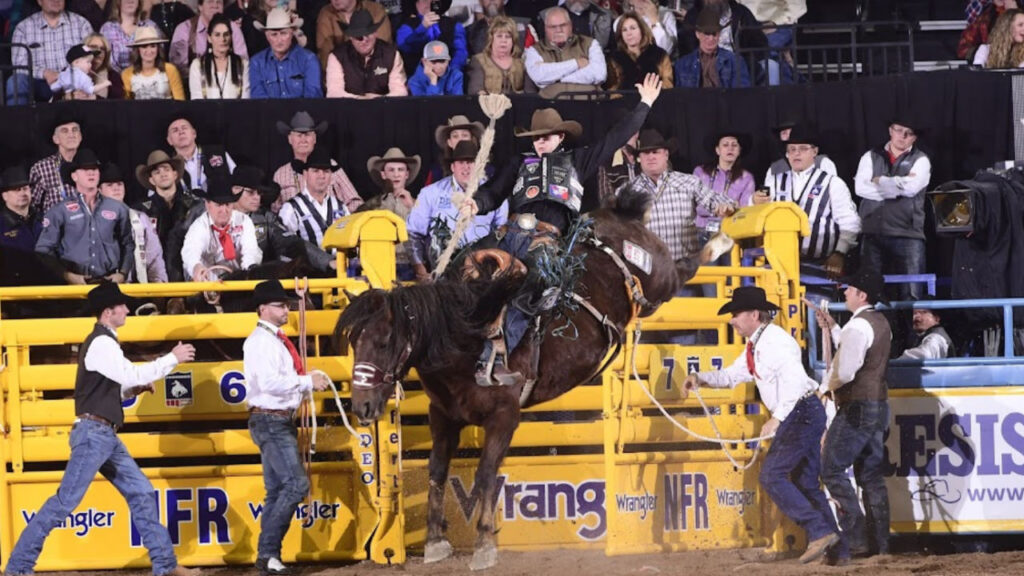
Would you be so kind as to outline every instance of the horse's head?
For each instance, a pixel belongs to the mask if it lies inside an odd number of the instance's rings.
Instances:
[[[643,297],[640,301],[639,316],[648,316],[654,313],[659,306],[673,297],[680,283],[675,264],[666,246],[657,236],[646,228],[644,220],[651,198],[648,194],[627,187],[608,203],[592,213],[595,223],[595,231],[598,239],[616,251],[625,259],[631,273],[637,277],[643,290]]]
[[[346,337],[352,346],[354,364],[352,376],[352,412],[362,426],[369,425],[381,415],[394,391],[399,380],[403,378],[410,368],[409,361],[413,345],[411,340],[402,337],[402,323],[396,322],[389,293],[382,290],[371,290],[352,299],[339,318],[337,332]]]

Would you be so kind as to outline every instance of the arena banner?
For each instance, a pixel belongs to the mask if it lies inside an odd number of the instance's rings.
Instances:
[[[1019,531],[1024,519],[1024,387],[895,390],[890,392],[891,419],[887,442],[887,484],[891,506],[891,520],[894,531],[904,533],[957,533]]]
[[[264,503],[263,477],[258,466],[244,466],[234,473],[221,467],[218,475],[153,479],[155,501],[163,524],[167,526],[179,560],[188,565],[246,564],[254,562]],[[363,489],[360,474],[351,464],[318,464],[312,482],[311,496],[296,509],[292,526],[283,543],[282,557],[283,561],[362,559],[366,557],[364,547],[376,520],[368,490]],[[104,480],[96,480],[90,487],[84,500],[47,539],[36,569],[43,571],[136,567],[149,566],[149,559],[138,532],[132,523],[126,502],[113,485]],[[14,535],[15,539],[60,484],[58,475],[50,481],[11,484]],[[354,520],[358,517],[367,520],[361,525]]]

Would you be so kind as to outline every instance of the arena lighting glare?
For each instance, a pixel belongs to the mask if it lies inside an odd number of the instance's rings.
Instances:
[[[975,200],[975,193],[972,189],[952,187],[945,188],[944,185],[933,191],[926,192],[926,196],[931,203],[935,216],[936,234],[966,236],[971,234],[974,230]]]

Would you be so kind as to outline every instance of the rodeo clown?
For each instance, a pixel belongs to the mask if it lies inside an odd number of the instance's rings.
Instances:
[[[318,370],[306,375],[302,361],[294,345],[280,328],[288,323],[289,302],[296,299],[285,291],[278,280],[268,280],[256,285],[253,294],[253,302],[259,317],[256,327],[243,344],[243,364],[248,393],[249,418],[248,425],[251,437],[260,450],[266,492],[259,536],[256,565],[262,576],[292,573],[280,560],[282,543],[294,517],[297,505],[303,501],[310,488],[297,443],[296,412],[306,393],[326,390],[330,382],[326,374]]]
[[[653,103],[660,94],[662,86],[657,74],[648,74],[643,83],[636,85],[640,95],[640,103],[593,146],[570,149],[568,145],[580,137],[583,127],[576,121],[564,121],[556,110],[548,108],[535,111],[532,116],[530,130],[518,133],[518,137],[532,139],[534,151],[516,158],[504,167],[496,179],[480,186],[476,195],[463,203],[462,210],[465,216],[488,213],[498,208],[508,198],[509,206],[508,230],[498,246],[520,260],[526,256],[536,235],[558,236],[565,233],[579,215],[584,193],[583,183],[595,175],[644,123]],[[524,382],[523,374],[509,371],[502,355],[491,352],[502,349],[502,333],[490,335],[477,365],[476,381],[479,386],[501,385],[512,386]],[[509,357],[529,326],[529,315],[515,305],[509,306],[504,324],[505,355]],[[486,373],[493,354],[493,374]]]
[[[124,423],[122,401],[154,390],[152,383],[166,376],[180,363],[194,360],[194,346],[179,342],[169,353],[150,363],[137,365],[125,357],[118,340],[117,329],[124,325],[132,300],[121,292],[117,284],[105,281],[90,291],[87,298],[88,311],[97,317],[96,325],[80,347],[74,395],[76,416],[69,438],[71,453],[56,494],[49,499],[27,525],[14,548],[4,572],[6,576],[31,575],[48,534],[63,522],[80,503],[98,471],[126,498],[132,518],[149,553],[155,576],[197,576],[201,571],[178,565],[168,530],[161,523],[153,495],[155,490],[116,434]]]
[[[809,544],[800,561],[806,564],[821,557],[841,539],[827,499],[820,486],[821,455],[820,442],[826,427],[826,413],[815,392],[819,385],[804,372],[799,344],[787,331],[772,322],[778,307],[767,300],[761,287],[743,286],[735,288],[731,301],[721,307],[717,314],[731,314],[730,324],[739,335],[747,339],[746,354],[739,356],[727,369],[689,374],[684,383],[684,395],[701,385],[717,388],[730,388],[753,379],[771,416],[761,429],[761,436],[776,435],[762,465],[759,482],[779,509],[806,531]]]

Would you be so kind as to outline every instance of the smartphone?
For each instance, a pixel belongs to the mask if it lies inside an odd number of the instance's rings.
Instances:
[[[441,2],[438,0],[432,0],[430,4],[430,10],[436,14],[441,15],[442,10],[441,9]]]

